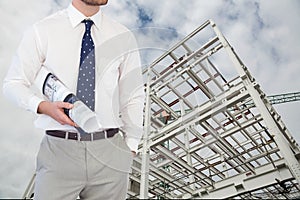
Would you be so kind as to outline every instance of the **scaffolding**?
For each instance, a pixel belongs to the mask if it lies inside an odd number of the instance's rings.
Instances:
[[[285,126],[280,117],[271,104],[281,97],[269,100],[251,74],[212,20],[208,20],[194,31],[171,48],[143,70],[143,74],[145,79],[146,101],[144,121],[145,133],[139,148],[139,155],[134,159],[128,192],[129,199],[141,199],[208,198],[295,198],[300,196],[299,182],[300,178],[299,147]],[[293,93],[290,98],[299,98],[299,93]]]

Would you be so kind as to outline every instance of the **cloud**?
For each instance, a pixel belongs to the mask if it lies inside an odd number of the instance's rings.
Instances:
[[[177,0],[167,0],[163,1],[153,0],[126,0],[122,1],[109,1],[108,5],[102,8],[105,13],[135,31],[141,46],[155,49],[149,54],[145,52],[143,58],[145,63],[148,63],[160,55],[166,49],[199,26],[208,19],[213,19],[235,50],[267,95],[299,91],[300,85],[300,66],[300,42],[299,38],[300,32],[300,2],[296,0],[285,1],[281,0],[264,1],[260,0],[246,0],[242,1],[232,0],[213,0],[207,1],[191,0],[187,1]],[[32,121],[34,116],[25,111],[15,107],[0,95],[1,113],[5,113],[5,117],[1,118],[0,162],[6,163],[0,166],[0,198],[20,198],[24,191],[30,179],[35,167],[35,159],[42,134],[40,130],[34,129]],[[0,0],[0,39],[0,79],[2,80],[13,55],[21,38],[23,30],[36,21],[69,4],[69,0],[60,1],[56,0],[33,0],[27,1],[17,0],[13,1],[7,0]],[[300,129],[298,125],[300,118],[297,112],[300,106],[298,102],[275,105],[275,107],[299,144],[300,140]]]

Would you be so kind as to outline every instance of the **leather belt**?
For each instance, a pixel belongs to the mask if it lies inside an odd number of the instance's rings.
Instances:
[[[67,139],[73,140],[84,141],[90,141],[113,137],[115,134],[119,132],[119,129],[117,128],[111,128],[113,129],[108,129],[104,131],[81,135],[78,133],[64,131],[56,130],[46,130],[46,134],[50,136]]]

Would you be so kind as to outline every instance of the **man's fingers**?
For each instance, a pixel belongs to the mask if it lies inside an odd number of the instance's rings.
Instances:
[[[63,102],[57,101],[56,103],[55,101],[56,107],[60,110],[61,110],[59,114],[58,112],[58,117],[59,119],[57,121],[64,125],[67,124],[73,126],[75,126],[75,123],[66,115],[64,113],[62,109],[71,109],[73,108],[73,104],[67,102]]]
[[[62,110],[61,113],[59,115],[59,120],[58,120],[61,124],[65,125],[66,124],[73,126],[75,126],[75,124],[66,114],[65,116],[65,112],[64,114]]]
[[[76,124],[68,117],[65,119],[66,124],[70,125],[75,127]]]
[[[57,121],[61,124],[65,125],[66,124],[73,126],[75,126],[75,123],[65,114],[63,109],[71,109],[73,108],[73,104],[65,102],[61,102],[57,101],[58,102],[52,102],[44,101],[39,104],[38,111],[41,114],[45,114],[51,117]]]
[[[57,106],[60,108],[64,108],[69,109],[73,108],[73,104],[66,102],[57,102]]]

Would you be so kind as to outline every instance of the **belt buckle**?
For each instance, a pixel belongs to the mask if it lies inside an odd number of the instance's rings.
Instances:
[[[78,134],[78,140],[81,141],[94,141],[94,134],[96,133],[93,132],[91,133],[86,133],[82,135],[80,134]]]

